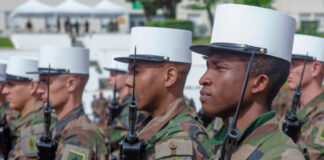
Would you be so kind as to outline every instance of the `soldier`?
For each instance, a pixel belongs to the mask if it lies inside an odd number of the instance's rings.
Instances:
[[[5,99],[5,95],[1,93],[4,87],[5,83],[5,74],[7,63],[8,62],[2,62],[1,60],[0,65],[0,159],[8,159],[8,155],[10,150],[12,146],[12,142],[11,140],[15,137],[11,136],[15,133],[10,133],[14,131],[13,121],[17,119],[20,113],[8,107],[8,104]]]
[[[275,118],[275,111],[270,111],[271,102],[285,81],[289,72],[288,68],[290,60],[292,46],[295,26],[295,21],[293,18],[273,10],[250,6],[233,4],[226,4],[217,6],[211,41],[211,45],[195,45],[190,47],[192,51],[208,56],[207,61],[207,70],[201,78],[199,82],[202,86],[200,99],[205,113],[223,118],[224,125],[216,135],[210,141],[217,146],[218,152],[215,156],[224,159],[230,158],[234,160],[257,159],[304,159],[303,155],[299,152],[297,147],[291,139],[281,131]],[[250,78],[248,79],[245,72],[250,72]],[[231,117],[235,112],[235,118]],[[232,133],[232,137],[227,136]],[[231,143],[227,143],[229,139]]]
[[[187,75],[190,69],[191,63],[191,54],[189,48],[191,44],[191,32],[183,30],[151,27],[134,27],[131,32],[132,44],[130,49],[133,54],[135,49],[138,54],[136,57],[136,67],[133,61],[134,55],[131,54],[129,57],[121,57],[115,58],[115,60],[129,63],[129,69],[130,73],[127,82],[127,86],[135,90],[138,103],[138,109],[149,112],[150,116],[141,123],[143,127],[139,133],[139,138],[145,141],[145,159],[166,159],[170,158],[191,159],[209,159],[212,151],[211,145],[208,140],[208,136],[198,117],[196,112],[192,112],[192,107],[188,106],[185,102],[183,91]],[[136,87],[133,86],[133,70],[135,66]]]
[[[19,114],[17,111],[8,107],[8,103],[5,99],[5,95],[1,93],[4,87],[6,78],[5,73],[7,65],[7,63],[5,62],[0,62],[0,119],[5,113],[7,123],[10,125],[18,118]]]
[[[89,49],[66,47],[42,46],[40,50],[40,57],[38,69],[40,76],[40,86],[38,90],[42,97],[42,100],[47,103],[47,98],[49,95],[49,100],[58,118],[58,121],[53,128],[52,137],[58,144],[55,154],[57,160],[66,159],[82,160],[105,159],[108,157],[108,150],[105,145],[105,140],[96,125],[90,122],[84,112],[82,104],[82,93],[87,82],[89,74]],[[49,77],[49,87],[47,81]]]
[[[301,78],[301,73],[303,69],[304,65],[304,59],[307,58],[306,64],[304,70],[304,74],[302,78],[302,82],[300,87],[301,93],[299,110],[298,108],[297,112],[297,117],[302,123],[301,129],[301,133],[297,142],[300,148],[303,149],[307,146],[307,148],[310,154],[310,158],[315,160],[324,159],[324,93],[322,89],[322,84],[324,76],[324,39],[318,37],[303,35],[295,35],[293,50],[292,61],[290,67],[290,73],[288,77],[288,85],[290,89],[295,90],[298,85]],[[308,57],[304,57],[307,55],[308,53]]]
[[[119,157],[118,147],[118,143],[126,136],[127,130],[129,126],[129,120],[128,116],[129,108],[127,107],[130,101],[130,97],[128,93],[128,86],[127,88],[126,83],[128,76],[128,64],[123,63],[115,61],[110,66],[110,68],[106,68],[104,69],[110,71],[110,75],[108,79],[110,88],[114,89],[118,93],[118,97],[116,97],[117,104],[118,108],[115,108],[113,112],[111,107],[110,110],[109,115],[106,116],[105,122],[108,122],[108,127],[105,132],[105,136],[108,137],[109,141],[110,148],[112,152],[115,150],[114,157]],[[143,112],[137,112],[137,124],[143,121],[147,117],[147,113]]]
[[[36,143],[37,139],[43,131],[42,127],[43,125],[43,120],[42,103],[40,100],[40,96],[37,91],[39,84],[39,75],[28,75],[25,71],[37,69],[38,65],[38,60],[29,57],[15,56],[11,56],[8,61],[8,65],[6,71],[6,83],[2,91],[5,96],[10,108],[18,111],[21,115],[13,124],[15,128],[15,138],[13,147],[10,151],[9,155],[9,159],[36,159],[37,154],[37,150]],[[53,118],[52,124],[56,121],[54,113],[52,116]]]

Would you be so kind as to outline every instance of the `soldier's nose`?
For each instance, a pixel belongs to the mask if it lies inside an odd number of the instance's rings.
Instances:
[[[208,75],[207,77],[205,73],[200,79],[199,82],[199,84],[203,86],[209,85],[213,82],[212,81],[209,77],[208,79]]]
[[[132,77],[134,76],[128,76],[126,83],[126,86],[129,88],[133,88],[133,78]]]

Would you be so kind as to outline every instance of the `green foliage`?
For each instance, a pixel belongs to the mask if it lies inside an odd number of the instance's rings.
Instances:
[[[170,28],[183,29],[188,30],[193,32],[194,30],[194,26],[192,21],[186,20],[167,19],[161,22],[147,22],[146,25],[147,26],[161,27]]]
[[[205,37],[207,38],[194,38],[192,42],[193,45],[206,45],[210,44],[210,42],[211,38],[209,37]]]
[[[157,9],[163,8],[165,11],[165,16],[168,18],[175,18],[176,10],[176,5],[182,0],[126,0],[129,2],[133,3],[134,6],[135,2],[138,7],[139,3],[143,6],[145,16],[148,21],[150,21],[153,15],[154,16],[156,13]]]
[[[317,31],[318,27],[318,23],[320,22],[317,21],[301,21],[301,26],[299,30],[295,32],[302,34],[313,35],[318,35]]]
[[[126,0],[129,2],[133,3],[133,6],[135,2],[137,6],[142,5],[142,6],[144,10],[144,14],[147,20],[150,21],[152,17],[153,16],[155,15],[158,8],[160,8],[160,6],[158,2],[159,1],[153,0]]]
[[[14,48],[13,44],[12,43],[9,38],[0,38],[0,48]]]
[[[234,0],[234,3],[249,5],[250,5],[261,7],[274,9],[273,8],[271,5],[271,4],[273,0]]]

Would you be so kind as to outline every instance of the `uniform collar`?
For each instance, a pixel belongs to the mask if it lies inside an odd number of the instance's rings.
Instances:
[[[18,121],[21,121],[33,113],[41,109],[43,105],[44,104],[40,101],[39,101],[37,102],[36,102],[26,114],[20,117]]]
[[[241,132],[241,136],[238,141],[239,142],[243,140],[247,137],[258,128],[270,120],[275,117],[275,111],[270,111],[263,114],[255,119]],[[227,130],[224,124],[223,126],[220,130],[220,131],[215,134],[211,139],[211,141],[214,145],[218,145],[222,144],[225,138]]]
[[[15,120],[17,121],[14,122],[15,127],[18,128],[23,125],[27,122],[28,122],[29,116],[38,111],[40,111],[43,106],[43,103],[41,101],[37,101],[39,102],[36,102],[28,112],[23,116],[19,117],[20,118]]]
[[[60,121],[64,121],[68,119],[70,118],[68,117],[74,117],[74,115],[79,115],[79,116],[83,114],[84,114],[83,106],[81,105],[75,108],[71,111],[69,112],[65,115],[63,117]]]
[[[307,116],[315,110],[316,110],[318,105],[323,102],[324,96],[324,91],[323,91],[318,95],[305,105],[302,109],[298,110],[297,109],[296,115],[297,113],[297,118],[300,120],[304,120]]]
[[[84,112],[82,104],[81,105],[75,108],[63,117],[61,120],[57,121],[55,125],[52,129],[53,131],[54,129],[54,134],[53,134],[55,138],[58,138],[60,134],[60,133],[69,122],[80,117],[80,116],[84,115]]]
[[[177,99],[169,105],[169,107],[163,112],[159,114],[146,124],[139,134],[140,139],[142,139],[146,140],[153,136],[163,128],[172,118],[176,116],[183,111],[187,107],[185,103],[185,99],[182,97]]]

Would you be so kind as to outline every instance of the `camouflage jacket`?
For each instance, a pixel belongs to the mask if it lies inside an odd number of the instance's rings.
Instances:
[[[104,160],[108,158],[108,150],[105,144],[105,140],[103,136],[95,124],[91,123],[87,117],[84,113],[82,105],[72,110],[72,111],[67,114],[60,120],[56,123],[52,131],[52,138],[58,142],[58,146],[55,154],[56,156],[56,160],[60,160],[62,159],[67,160],[71,159],[76,160]]]
[[[10,132],[9,135],[7,135],[8,134],[1,132],[5,135],[1,135],[1,136],[5,136],[7,139],[0,138],[0,159],[3,159],[4,157],[3,152],[6,151],[4,152],[10,151],[11,148],[3,148],[9,146],[1,145],[8,142],[9,144],[10,142],[13,147],[14,143],[12,140],[16,138],[12,135],[14,135],[18,134],[14,132],[14,127],[13,123],[19,116],[19,112],[16,111],[8,107],[7,103],[5,103],[1,106],[0,107],[0,124],[2,128],[2,131],[4,131],[5,127],[9,127]],[[6,136],[10,136],[8,137]]]
[[[272,103],[272,110],[275,110],[276,112],[276,116],[279,121],[281,121],[285,118],[286,112],[288,108],[290,109],[291,104],[292,106],[292,100],[294,95],[294,91],[290,91],[287,86],[283,86],[278,93],[274,99]]]
[[[241,136],[238,140],[238,145],[232,156],[232,160],[278,160],[282,159],[297,160],[303,160],[304,158],[302,154],[294,142],[278,128],[278,123],[275,117],[275,112],[271,111],[264,114],[260,116],[253,121],[241,132]],[[226,135],[226,129],[224,125],[222,128],[211,140],[212,143],[215,144],[218,149],[217,153],[213,158],[218,159],[222,147],[221,146]]]
[[[212,137],[219,132],[223,125],[223,122],[221,118],[217,117],[206,127],[207,134],[208,132],[209,137]]]
[[[145,149],[145,159],[189,159],[209,159],[212,154],[212,147],[207,134],[197,115],[197,113],[192,111],[193,109],[186,104],[184,98],[180,98],[175,101],[162,113],[161,113],[149,121],[143,121],[143,123],[147,122],[147,124],[143,124],[144,127],[139,134],[139,138],[145,141],[146,146]]]
[[[96,121],[98,125],[106,125],[107,123],[107,118],[108,112],[107,114],[108,103],[109,103],[105,98],[101,97],[100,98],[93,101],[91,105],[92,105],[93,113],[96,120],[94,121]]]
[[[9,107],[7,104],[3,104],[5,105],[0,106],[0,117],[2,117],[4,113],[5,115],[6,113],[6,120],[9,125],[12,125],[14,121],[18,119],[19,115],[19,111],[18,113],[17,111],[10,108]]]
[[[297,141],[299,146],[301,149],[305,147],[306,144],[308,151],[310,154],[310,158],[316,160],[324,160],[324,92],[323,92],[314,98],[307,104],[301,109],[297,111],[297,115],[298,119],[302,122],[301,133],[299,140]]]
[[[108,126],[106,130],[104,132],[105,137],[107,137],[109,141],[109,145],[112,152],[118,149],[118,143],[126,136],[128,127],[129,127],[129,119],[128,115],[129,109],[128,105],[131,97],[127,96],[121,101],[119,101],[120,106],[122,109],[121,113],[115,118],[111,126]],[[137,124],[143,121],[148,115],[147,113],[139,111],[138,113],[137,111]],[[114,155],[116,156],[120,153],[118,152],[117,151]]]
[[[44,119],[44,115],[43,111],[42,102],[39,101],[23,116],[14,122],[15,132],[14,148],[10,151],[9,155],[9,159],[15,160],[16,159],[36,159],[37,157],[37,148],[36,144],[37,140],[41,135],[43,133]],[[51,118],[52,116],[51,125],[52,125],[56,122],[57,118],[53,112]]]

